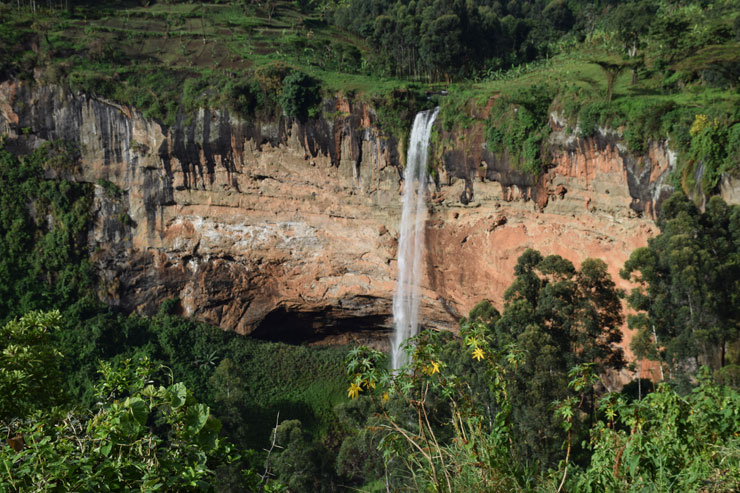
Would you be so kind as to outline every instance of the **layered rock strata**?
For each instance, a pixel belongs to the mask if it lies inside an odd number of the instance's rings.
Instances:
[[[225,111],[201,110],[170,127],[145,118],[134,109],[53,87],[6,81],[0,84],[0,132],[9,148],[24,151],[58,138],[78,144],[81,158],[74,169],[51,170],[47,173],[102,184],[110,181],[123,191],[118,195],[105,186],[96,187],[96,222],[90,234],[90,248],[101,278],[100,298],[122,309],[153,313],[166,298],[178,297],[183,313],[228,329],[281,340],[338,342],[384,340],[392,324],[391,306],[395,283],[403,145],[381,133],[372,108],[337,97],[324,103],[324,117],[304,123],[285,118],[271,123],[244,121]],[[661,200],[672,190],[665,184],[673,159],[666,145],[655,142],[645,156],[632,156],[623,148],[618,135],[602,130],[593,138],[581,139],[566,135],[553,114],[551,141],[553,167],[537,180],[517,172],[508,157],[488,152],[478,124],[437,152],[440,175],[431,196],[426,238],[426,276],[422,291],[422,322],[428,327],[449,328],[478,301],[487,298],[500,308],[518,256],[528,247],[562,255],[577,264],[588,256],[604,258],[614,279],[630,252],[657,232],[652,219]]]

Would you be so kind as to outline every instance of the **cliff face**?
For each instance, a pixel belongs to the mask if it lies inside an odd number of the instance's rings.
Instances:
[[[372,108],[339,98],[325,102],[324,113],[336,115],[302,124],[286,118],[276,123],[245,122],[226,112],[202,110],[170,128],[144,118],[133,109],[51,87],[39,87],[8,81],[0,84],[0,135],[6,134],[6,146],[24,151],[49,140],[62,139],[78,143],[81,159],[75,170],[48,170],[88,182],[110,181],[122,189],[120,195],[103,186],[96,186],[96,224],[90,234],[90,248],[101,277],[100,298],[124,309],[153,313],[165,298],[179,296],[182,312],[231,330],[285,340],[383,340],[391,326],[400,202],[402,147],[391,138],[382,137]],[[495,156],[485,149],[482,128],[475,127],[439,153],[443,167],[431,199],[426,238],[426,279],[423,286],[422,319],[427,326],[449,328],[479,300],[487,298],[500,308],[518,256],[528,247],[562,255],[577,263],[592,255],[606,260],[614,279],[630,252],[658,231],[651,218],[662,199],[672,190],[664,183],[673,161],[667,147],[656,142],[645,156],[632,156],[621,146],[618,135],[603,131],[591,139],[567,137],[553,114],[551,142],[554,166],[537,181],[515,171],[506,156]]]

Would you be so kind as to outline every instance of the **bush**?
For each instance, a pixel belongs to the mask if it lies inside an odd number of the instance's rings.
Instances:
[[[493,108],[486,123],[486,133],[489,149],[493,152],[508,152],[518,169],[533,176],[539,175],[542,171],[545,164],[543,158],[543,147],[550,130],[549,125],[549,109],[553,99],[554,93],[552,88],[545,85],[536,85],[519,90],[510,96],[503,97],[501,102]]]
[[[692,128],[692,136],[689,157],[696,164],[704,165],[704,173],[702,179],[702,185],[705,193],[710,193],[717,187],[723,173],[727,172],[736,167],[736,160],[740,147],[740,124],[728,128],[716,119],[697,128],[696,123],[705,115],[697,115],[695,124]]]
[[[264,105],[266,99],[257,82],[253,81],[240,80],[228,83],[226,87],[230,106],[237,114],[243,117],[254,116],[258,108]]]
[[[75,151],[68,145],[56,143],[42,146],[30,156],[18,157],[0,148],[0,251],[4,252],[0,260],[0,323],[33,310],[69,306],[90,294],[93,277],[87,257],[87,233],[92,214],[93,187],[89,184],[61,180],[57,181],[44,179],[44,169],[67,170],[75,167]]]
[[[602,113],[603,113],[607,104],[603,102],[596,102],[583,105],[578,115],[578,123],[581,137],[589,137],[594,135],[598,126],[601,124]]]
[[[314,117],[318,114],[321,101],[320,88],[319,81],[299,71],[294,71],[283,79],[283,85],[279,100],[280,104],[288,117],[297,117],[301,121]]]

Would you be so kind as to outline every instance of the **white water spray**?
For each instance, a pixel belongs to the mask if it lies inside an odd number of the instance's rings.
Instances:
[[[426,201],[428,144],[433,123],[439,111],[439,108],[418,113],[415,118],[411,132],[404,176],[404,187],[402,199],[402,213],[398,251],[398,280],[393,302],[393,310],[395,329],[392,345],[392,369],[398,369],[406,363],[406,356],[403,351],[402,346],[407,339],[418,332],[419,306],[419,287],[422,275],[422,253],[424,238],[424,226],[427,212]]]

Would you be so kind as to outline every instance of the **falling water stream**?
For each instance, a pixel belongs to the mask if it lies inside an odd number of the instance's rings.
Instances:
[[[426,213],[427,164],[429,139],[433,123],[440,109],[436,108],[418,113],[415,118],[411,132],[404,176],[404,186],[402,198],[402,215],[399,236],[398,257],[398,280],[393,302],[393,310],[395,330],[392,342],[392,369],[398,369],[406,363],[406,356],[402,347],[405,341],[417,333],[419,317],[419,288],[423,270],[422,259]]]

